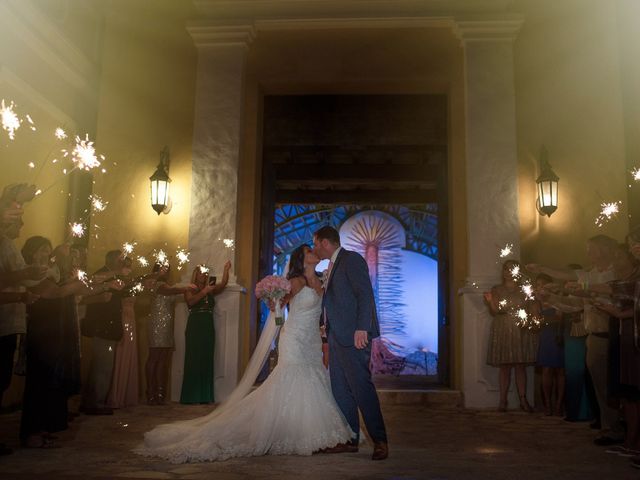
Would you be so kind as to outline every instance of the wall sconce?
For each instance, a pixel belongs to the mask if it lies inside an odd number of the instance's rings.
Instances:
[[[150,177],[151,195],[151,206],[158,214],[163,213],[167,214],[171,208],[171,201],[169,195],[169,185],[171,180],[168,174],[169,166],[169,149],[166,145],[160,154],[160,161],[154,174]]]
[[[536,202],[536,208],[540,215],[546,215],[549,217],[557,210],[558,204],[558,184],[559,178],[552,169],[547,160],[548,154],[547,150],[543,146],[540,156],[540,174],[536,180],[538,196]]]

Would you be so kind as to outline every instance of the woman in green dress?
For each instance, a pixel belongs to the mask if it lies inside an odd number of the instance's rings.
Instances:
[[[181,396],[180,402],[185,404],[210,403],[214,401],[214,366],[213,362],[214,354],[215,336],[213,316],[214,306],[214,296],[223,291],[227,284],[231,266],[231,262],[227,262],[224,266],[223,278],[220,283],[216,283],[214,277],[209,277],[207,268],[203,266],[197,266],[192,275],[192,283],[197,286],[197,290],[188,290],[184,296],[190,310],[185,333],[185,355]]]

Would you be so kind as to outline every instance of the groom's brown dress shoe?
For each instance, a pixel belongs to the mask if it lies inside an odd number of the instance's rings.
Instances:
[[[386,442],[378,442],[374,444],[374,448],[372,458],[372,460],[383,460],[387,458],[388,456],[388,446]]]
[[[350,442],[348,443],[340,443],[333,447],[330,447],[320,450],[320,453],[325,453],[329,454],[334,453],[358,453],[358,446],[355,444]]]

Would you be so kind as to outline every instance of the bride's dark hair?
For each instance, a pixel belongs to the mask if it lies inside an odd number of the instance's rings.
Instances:
[[[291,254],[289,262],[289,270],[287,274],[287,279],[290,279],[304,276],[304,266],[305,248],[311,248],[306,244],[302,244],[294,250]]]

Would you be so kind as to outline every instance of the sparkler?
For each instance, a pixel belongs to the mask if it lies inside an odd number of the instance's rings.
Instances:
[[[160,250],[156,252],[154,249],[153,255],[156,263],[162,266],[168,266],[169,264],[168,258],[165,252],[161,249]]]
[[[507,243],[504,247],[500,249],[500,258],[504,258],[512,254],[513,246],[513,244],[509,243]]]
[[[197,268],[201,271],[199,272],[203,274],[208,274],[209,272],[209,267],[203,264],[200,265],[199,264]]]
[[[108,205],[108,202],[103,201],[98,195],[93,194],[89,196],[94,213],[95,212],[101,212],[105,210],[107,205]]]
[[[140,282],[139,282],[134,285],[133,285],[130,290],[133,297],[134,296],[144,291],[144,287],[142,283]]]
[[[224,242],[225,247],[230,249],[234,248],[235,242],[233,239],[223,239],[223,244]]]
[[[147,259],[143,256],[139,256],[137,259],[138,263],[143,267],[148,267],[149,265],[149,263]]]
[[[516,264],[510,269],[510,273],[511,273],[513,279],[516,280],[520,277],[521,273],[520,272],[520,266]]]
[[[5,101],[3,98],[0,104],[0,115],[2,123],[2,127],[8,134],[10,140],[13,140],[15,137],[15,131],[21,126],[21,121],[13,109],[15,105],[12,100],[8,106],[5,105]]]
[[[599,215],[595,218],[595,224],[600,227],[607,223],[614,217],[619,213],[619,208],[622,204],[621,200],[616,202],[606,203],[606,202],[601,204],[601,211]]]
[[[97,158],[93,142],[89,140],[88,134],[86,134],[85,139],[82,139],[78,136],[75,137],[76,144],[71,153],[72,157],[72,160],[77,168],[83,169],[88,171],[101,165],[101,161]],[[100,155],[101,160],[105,159],[104,155]]]
[[[35,168],[35,166],[34,162],[29,162],[28,164],[29,168],[33,168],[31,169]]]
[[[63,128],[59,127],[57,127],[54,134],[57,139],[61,140],[67,138],[67,135]]]
[[[75,223],[71,224],[71,235],[75,237],[80,237],[84,236],[85,232],[85,228],[83,224],[81,223]]]
[[[532,285],[531,284],[527,282],[528,283],[524,283],[521,287],[522,292],[525,294],[527,300],[534,300],[535,298]]]
[[[532,330],[540,326],[540,321],[537,317],[529,316],[525,309],[521,308],[516,311],[515,315],[517,319],[516,321],[516,325],[521,328],[525,328],[531,330]]]
[[[503,309],[507,306],[507,302],[508,303],[506,299],[503,299],[498,302],[498,304],[499,308]]]
[[[88,277],[85,271],[81,270],[78,270],[76,274],[78,280],[80,281],[87,286],[89,282]]]
[[[181,270],[183,266],[189,262],[189,252],[184,250],[179,247],[178,248],[176,253],[176,257],[178,262],[177,270]]]
[[[135,245],[138,243],[134,242],[126,242],[122,244],[122,249],[125,254],[125,256],[131,255],[133,253]]]

